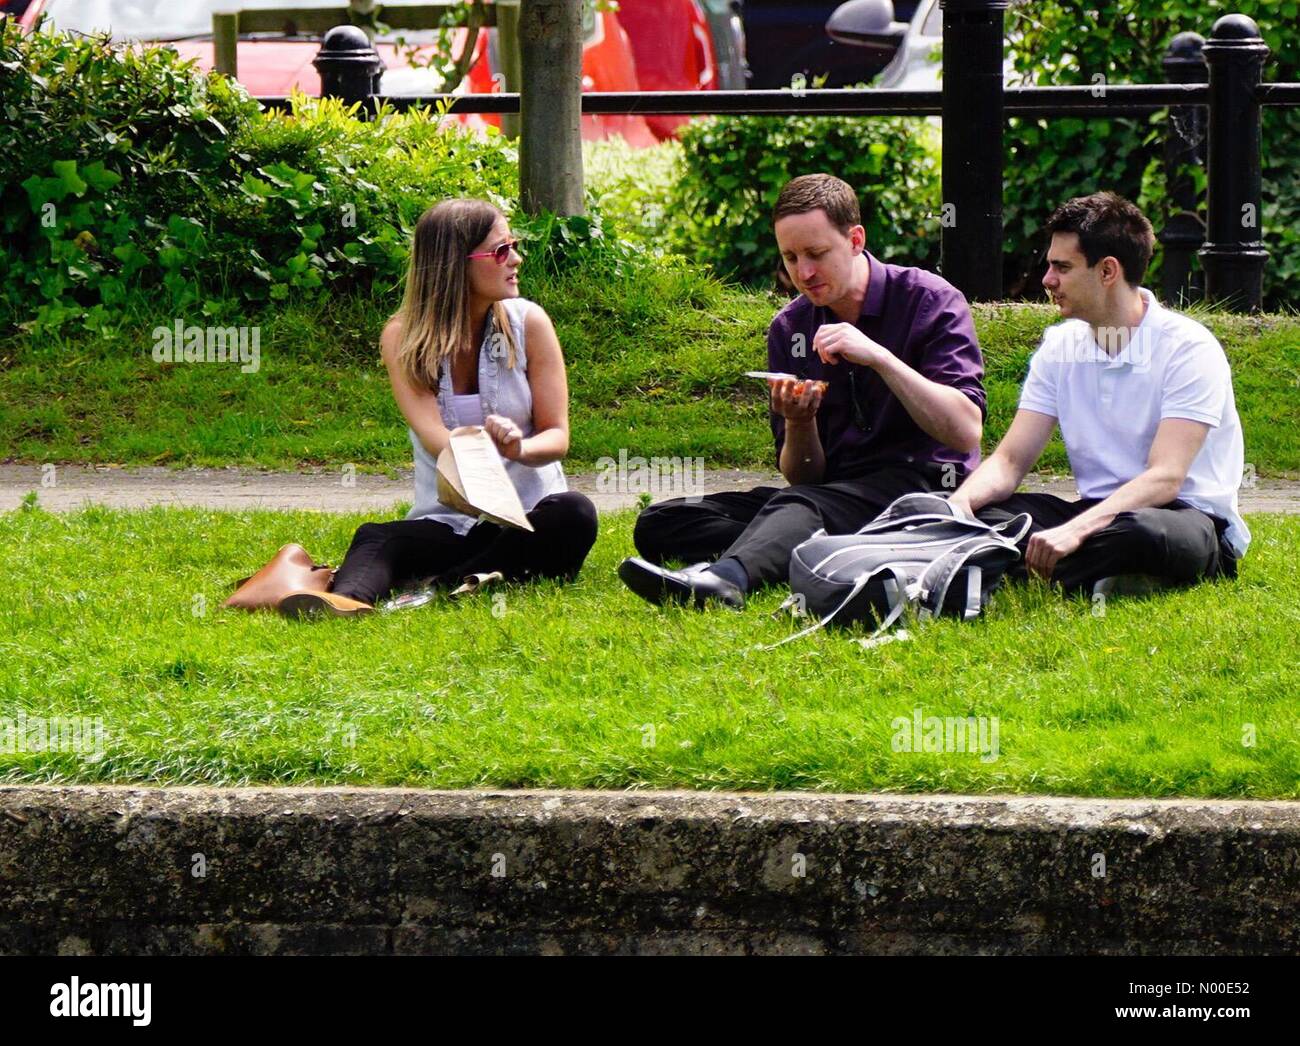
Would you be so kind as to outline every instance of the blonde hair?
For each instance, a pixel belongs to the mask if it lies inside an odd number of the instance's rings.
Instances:
[[[474,345],[474,332],[470,330],[468,256],[488,235],[502,214],[495,206],[477,199],[448,199],[429,208],[418,220],[414,235],[402,306],[396,316],[403,324],[396,358],[402,374],[416,387],[437,392],[442,366],[457,350]],[[507,348],[507,367],[514,368],[517,346],[503,301],[494,302],[488,312],[497,333],[504,337]]]

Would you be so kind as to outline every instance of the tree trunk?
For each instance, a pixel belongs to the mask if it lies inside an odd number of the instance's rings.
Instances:
[[[521,87],[520,198],[525,213],[535,214],[544,209],[560,215],[583,214],[583,171],[581,142],[582,0],[522,0],[519,25],[522,77]]]

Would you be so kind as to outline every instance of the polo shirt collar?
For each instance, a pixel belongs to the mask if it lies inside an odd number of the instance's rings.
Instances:
[[[864,250],[869,266],[869,281],[867,291],[861,311],[861,316],[867,316],[878,317],[883,315],[886,293],[887,271],[884,265],[869,252]]]
[[[1154,295],[1147,288],[1139,287],[1138,291],[1146,306],[1143,318],[1133,333],[1124,349],[1106,364],[1107,370],[1127,366],[1145,370],[1150,364],[1150,347],[1154,341],[1159,325],[1158,313],[1162,310]]]

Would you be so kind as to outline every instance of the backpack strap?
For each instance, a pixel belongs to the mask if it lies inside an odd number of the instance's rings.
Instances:
[[[913,492],[898,497],[885,508],[870,524],[893,522],[902,519],[917,516],[937,516],[944,519],[961,518],[952,507],[946,496],[929,492]]]
[[[964,568],[967,572],[967,589],[963,617],[968,620],[977,616],[982,605],[983,569],[979,564],[968,565],[969,559],[987,550],[1006,548],[1002,545],[981,541],[961,546],[937,561],[933,566],[938,568],[934,578],[934,586],[924,589],[921,596],[921,602],[929,616],[939,617],[953,582]]]
[[[874,638],[898,620],[910,599],[914,599],[919,590],[917,586],[908,586],[906,576],[897,566],[885,565],[874,571],[866,572],[858,576],[848,594],[836,608],[812,625],[773,644],[761,645],[751,649],[767,651],[812,634],[828,625],[852,600],[860,594],[873,577],[883,572],[889,572],[891,576],[884,581],[885,591],[890,600],[890,610],[885,620],[870,638]]]
[[[1033,524],[1033,518],[1027,513],[1021,513],[1001,523],[992,526],[989,531],[1002,537],[1017,546]],[[1014,534],[1009,533],[1014,530]]]
[[[963,568],[967,569],[967,593],[963,618],[968,619],[978,616],[983,603],[984,570],[979,564],[966,566],[971,558],[983,552],[997,549],[1011,552],[1018,559],[1020,554],[1016,544],[1032,524],[1032,519],[1026,512],[991,528],[986,535],[980,535],[958,545],[930,566],[920,580],[922,587],[921,601],[926,610],[935,617],[940,613],[952,583]],[[927,575],[933,578],[927,585]]]

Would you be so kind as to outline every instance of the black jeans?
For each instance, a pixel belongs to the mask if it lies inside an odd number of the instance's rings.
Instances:
[[[744,566],[753,586],[787,582],[790,557],[794,547],[820,528],[831,534],[852,533],[877,516],[885,507],[903,494],[922,491],[952,491],[962,476],[944,477],[941,467],[909,466],[885,466],[865,477],[820,484],[801,484],[785,488],[761,487],[746,491],[717,493],[695,500],[681,498],[650,505],[639,516],[634,529],[634,544],[642,557],[658,565],[671,558],[691,563],[733,557]]]
[[[1222,538],[1228,522],[1209,515],[1178,499],[1164,506],[1118,513],[1109,525],[1092,535],[1073,553],[1060,559],[1052,571],[1052,582],[1060,583],[1067,592],[1089,592],[1097,580],[1113,575],[1138,574],[1153,576],[1175,585],[1190,584],[1203,578],[1237,575],[1237,556]],[[1036,532],[1060,526],[1097,504],[1100,499],[1082,499],[1071,503],[1048,493],[1018,494],[975,513],[985,523],[997,524],[1025,511],[1034,522],[1019,546],[1023,556],[1030,537]],[[1028,577],[1023,559],[1007,571],[1009,577]]]
[[[508,581],[525,580],[535,576],[573,580],[597,537],[597,514],[591,500],[578,492],[568,491],[543,497],[526,515],[535,532],[478,521],[465,535],[459,535],[446,523],[422,519],[364,524],[357,529],[346,557],[336,573],[331,591],[374,605],[393,589],[426,578],[434,584],[458,583],[466,574],[501,571]]]

